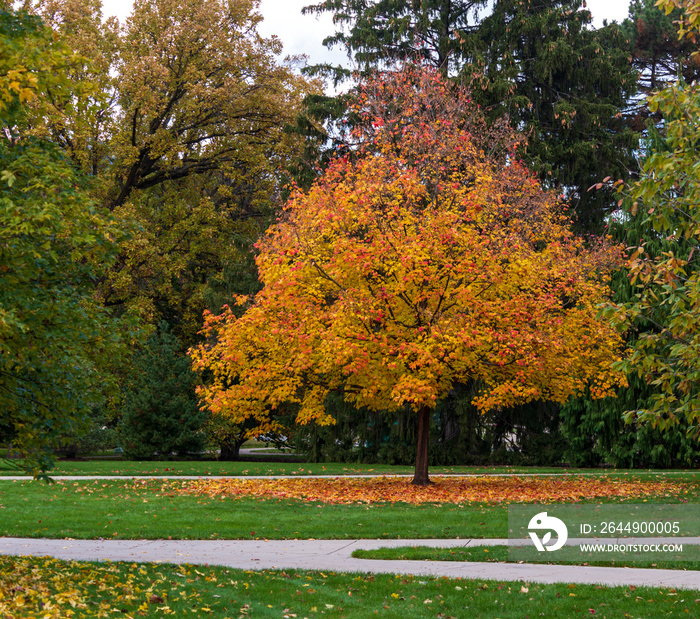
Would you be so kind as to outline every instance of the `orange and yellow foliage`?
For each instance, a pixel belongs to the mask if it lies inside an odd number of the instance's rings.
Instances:
[[[288,202],[283,216],[259,244],[258,269],[265,288],[253,299],[240,319],[229,307],[220,316],[207,315],[203,333],[208,341],[191,352],[196,369],[210,371],[214,381],[200,392],[207,407],[238,420],[258,419],[260,432],[278,427],[272,411],[284,403],[298,406],[297,422],[333,423],[323,408],[327,393],[340,391],[348,401],[377,410],[432,408],[458,382],[478,381],[484,386],[474,403],[483,410],[536,400],[562,401],[588,385],[599,395],[608,394],[615,380],[609,369],[621,346],[619,335],[597,318],[597,306],[608,298],[607,273],[619,261],[619,250],[601,241],[588,246],[570,234],[562,203],[508,153],[518,137],[502,128],[490,134],[465,90],[448,88],[436,74],[404,72],[367,85],[357,108],[368,115],[357,136],[362,145],[356,156],[335,161],[308,192],[297,191]]]

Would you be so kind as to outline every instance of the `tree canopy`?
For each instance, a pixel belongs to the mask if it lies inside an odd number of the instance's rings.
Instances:
[[[665,137],[662,147],[652,152],[645,162],[639,181],[630,187],[628,216],[638,218],[654,245],[665,239],[671,246],[657,256],[648,251],[644,239],[630,247],[627,265],[631,282],[635,287],[635,295],[626,303],[617,305],[612,315],[619,325],[636,330],[642,323],[652,327],[639,333],[630,356],[617,366],[629,373],[636,373],[654,388],[654,393],[646,407],[628,411],[628,418],[650,423],[662,429],[670,428],[682,421],[691,437],[700,438],[700,370],[697,362],[700,343],[700,315],[700,275],[697,268],[698,242],[700,238],[700,169],[696,160],[700,141],[700,85],[696,82],[688,84],[681,80],[649,98],[650,111],[661,114],[664,121]],[[694,42],[700,30],[700,6],[690,2],[682,5],[685,10],[680,32]],[[661,4],[669,13],[681,3],[665,2]]]
[[[363,121],[357,131],[361,152],[334,162],[308,192],[297,191],[286,205],[284,215],[259,244],[257,263],[263,287],[240,319],[230,310],[207,318],[204,331],[209,340],[191,352],[197,368],[210,370],[215,381],[201,391],[209,408],[240,420],[257,419],[260,431],[279,428],[273,410],[290,402],[298,407],[297,422],[333,423],[323,406],[328,393],[339,392],[348,401],[377,410],[413,409],[418,421],[418,451],[414,483],[427,484],[427,431],[431,409],[457,383],[477,379],[484,385],[474,401],[482,410],[539,399],[560,401],[589,384],[596,393],[606,394],[615,380],[608,367],[620,348],[619,335],[597,318],[596,306],[607,298],[607,274],[617,263],[619,250],[602,242],[588,250],[570,231],[558,195],[545,191],[513,154],[519,138],[502,125],[490,131],[467,90],[450,86],[434,71],[410,70],[386,74],[365,84],[355,106]]]
[[[3,130],[0,145],[0,440],[11,444],[24,455],[24,466],[35,473],[47,468],[52,460],[48,448],[51,442],[80,428],[90,407],[98,403],[109,385],[103,371],[124,354],[122,331],[124,325],[110,318],[94,297],[94,282],[117,257],[117,240],[123,236],[111,217],[91,199],[84,179],[55,145],[31,136],[32,106],[42,106],[49,91],[69,98],[72,87],[65,70],[72,56],[38,21],[25,13],[0,12],[0,120]]]
[[[99,0],[38,0],[28,4],[84,62],[72,64],[69,74],[79,92],[79,106],[60,98],[49,98],[45,110],[34,119],[33,132],[61,146],[79,168],[92,177],[93,196],[134,234],[121,246],[119,258],[99,284],[100,297],[116,312],[135,311],[152,326],[164,318],[185,342],[193,342],[210,295],[209,281],[245,262],[251,245],[269,223],[278,202],[286,166],[292,162],[303,145],[287,131],[305,94],[316,91],[316,86],[295,74],[290,65],[278,59],[282,44],[276,37],[264,38],[256,30],[261,20],[257,0],[183,0],[146,0],[134,2],[133,12],[122,26],[113,19],[103,20]]]

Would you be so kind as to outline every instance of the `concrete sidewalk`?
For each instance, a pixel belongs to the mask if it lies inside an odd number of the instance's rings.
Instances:
[[[700,572],[692,571],[530,564],[482,563],[353,559],[350,554],[356,549],[405,546],[459,547],[483,545],[502,545],[508,542],[502,539],[404,540],[219,540],[70,540],[15,538],[0,538],[0,554],[13,555],[51,556],[55,558],[97,561],[161,562],[218,565],[244,569],[288,569],[405,574],[475,579],[524,581],[530,583],[559,583],[600,584],[608,586],[640,586],[667,587],[700,590]]]

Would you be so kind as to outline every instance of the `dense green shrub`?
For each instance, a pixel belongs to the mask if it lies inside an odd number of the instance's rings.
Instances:
[[[85,432],[68,434],[60,438],[53,452],[60,457],[67,458],[74,458],[87,455],[106,450],[112,450],[117,446],[119,438],[117,431],[102,407],[96,407],[89,413],[89,422]]]
[[[686,435],[687,423],[681,423],[663,432],[649,425],[626,424],[623,418],[624,411],[644,408],[653,394],[653,386],[646,385],[637,375],[629,375],[629,387],[618,390],[617,397],[594,400],[589,397],[574,398],[561,410],[562,431],[568,441],[564,459],[574,466],[598,466],[604,464],[629,468],[651,467],[656,468],[671,468],[692,466],[700,463],[700,443]]]

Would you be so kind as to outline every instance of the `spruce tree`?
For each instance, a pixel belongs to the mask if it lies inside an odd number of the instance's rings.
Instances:
[[[588,188],[608,176],[625,179],[635,164],[633,154],[639,138],[626,124],[622,113],[636,88],[636,78],[629,61],[628,44],[616,23],[596,30],[591,29],[591,13],[582,7],[582,0],[499,0],[494,7],[493,13],[484,19],[477,34],[475,63],[483,68],[478,74],[470,67],[465,68],[482,88],[475,88],[477,99],[487,106],[492,117],[507,116],[512,124],[528,136],[528,143],[522,156],[546,185],[560,188],[575,211],[575,225],[579,231],[601,233],[607,215],[615,209],[616,198],[606,191],[588,192]]]
[[[623,113],[637,86],[630,59],[630,43],[615,23],[595,31],[591,26],[591,15],[578,0],[498,0],[484,19],[477,12],[485,3],[461,0],[327,0],[304,10],[308,12],[331,12],[342,30],[326,40],[327,45],[342,44],[362,70],[390,68],[397,62],[415,62],[431,65],[472,87],[476,99],[484,106],[492,119],[508,117],[511,124],[528,136],[528,145],[519,153],[527,165],[537,171],[545,185],[560,188],[575,209],[577,231],[600,232],[617,199],[605,192],[590,193],[586,190],[606,176],[627,179],[634,164],[633,153],[639,137],[627,126]]]
[[[163,458],[170,457],[173,453],[179,456],[200,452],[204,447],[205,436],[201,429],[208,415],[199,408],[195,392],[196,377],[191,368],[190,360],[180,352],[180,341],[171,333],[166,323],[161,322],[158,331],[149,338],[144,348],[134,359],[134,373],[130,387],[126,393],[122,417],[119,429],[125,457],[132,459],[150,459],[156,456]]]
[[[333,13],[334,23],[341,25],[341,30],[323,41],[326,46],[344,45],[350,57],[363,69],[383,68],[397,61],[422,61],[446,73],[451,68],[460,67],[469,50],[465,36],[476,30],[479,10],[487,4],[486,0],[325,0],[317,4],[304,8],[303,13]]]

